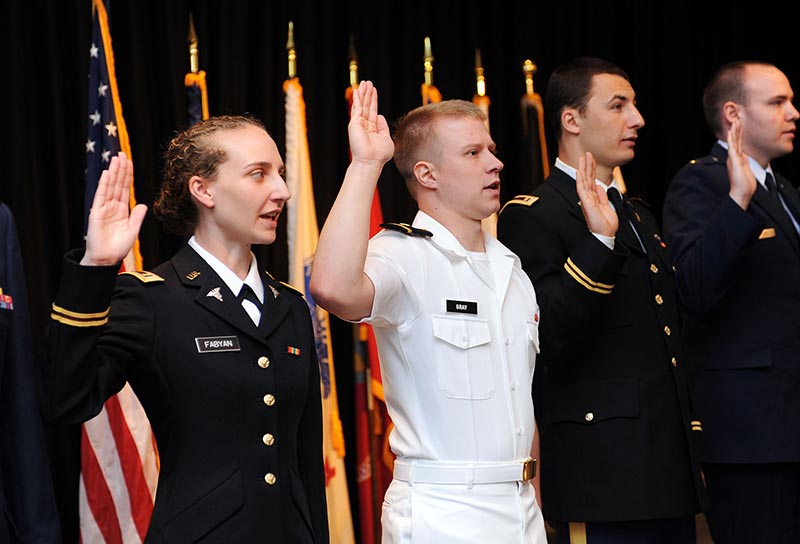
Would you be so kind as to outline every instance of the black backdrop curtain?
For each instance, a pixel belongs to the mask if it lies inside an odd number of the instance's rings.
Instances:
[[[795,26],[773,9],[761,16],[726,2],[675,1],[671,2],[491,2],[472,0],[383,2],[372,0],[330,1],[190,1],[114,0],[109,13],[120,95],[132,145],[137,201],[151,205],[159,185],[160,151],[172,134],[187,124],[183,77],[188,68],[187,29],[191,11],[199,38],[200,68],[207,72],[211,114],[250,112],[263,119],[284,154],[284,110],[282,84],[287,75],[286,44],[288,20],[294,22],[299,78],[304,87],[317,212],[322,225],[348,162],[345,91],[348,81],[348,44],[351,33],[358,53],[361,78],[374,80],[380,92],[380,110],[391,122],[420,103],[424,36],[431,36],[434,56],[434,81],[444,98],[471,99],[475,89],[474,50],[480,48],[491,102],[490,117],[493,136],[504,164],[502,201],[529,189],[520,178],[524,163],[520,99],[524,91],[523,60],[530,57],[537,65],[536,90],[543,95],[549,73],[562,61],[587,53],[612,59],[629,72],[647,125],[640,133],[636,159],[622,170],[630,193],[650,201],[657,216],[670,178],[687,160],[707,153],[714,140],[702,120],[701,91],[712,70],[727,61],[746,57],[776,63],[796,85],[800,85]],[[2,85],[6,115],[11,124],[0,150],[6,172],[0,183],[0,199],[9,205],[17,221],[29,287],[34,336],[41,340],[65,251],[82,243],[88,51],[90,43],[90,0],[58,0],[34,2],[3,0],[0,18],[5,77]],[[333,319],[333,342],[353,507],[357,514],[353,461],[352,346],[350,325]],[[53,429],[53,449],[68,537],[77,539],[72,496],[77,458],[75,429]],[[386,220],[411,221],[415,208],[391,163],[378,187]],[[169,257],[181,242],[168,234],[149,215],[140,237],[145,269]],[[274,275],[286,280],[288,263],[285,234],[272,246],[260,249]],[[797,182],[798,152],[777,162],[777,168]]]

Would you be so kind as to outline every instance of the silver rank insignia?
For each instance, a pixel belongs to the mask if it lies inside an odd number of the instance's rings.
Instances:
[[[279,296],[279,292],[276,288],[271,285],[268,285],[272,292],[273,296],[275,299]]]

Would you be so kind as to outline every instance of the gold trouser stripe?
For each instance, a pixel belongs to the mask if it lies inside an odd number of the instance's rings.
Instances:
[[[587,544],[586,524],[582,522],[569,522],[570,544]]]
[[[51,313],[51,319],[66,325],[78,327],[87,327],[102,326],[108,322],[108,317],[102,319],[90,321],[86,320],[77,320],[71,319],[55,313]]]
[[[602,294],[610,294],[614,286],[592,281],[568,258],[568,259],[564,266],[565,270],[580,284],[588,290]]]
[[[83,313],[71,311],[61,307],[55,304],[52,304],[53,311],[66,316],[81,319],[99,318],[103,318],[108,316],[110,312],[110,307],[103,312],[91,313]]]

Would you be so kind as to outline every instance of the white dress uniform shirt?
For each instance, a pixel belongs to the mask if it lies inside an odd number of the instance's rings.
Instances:
[[[546,542],[542,520],[531,482],[509,482],[472,485],[472,480],[441,485],[415,482],[413,465],[478,466],[524,460],[530,456],[535,427],[531,388],[538,343],[538,310],[534,289],[516,256],[492,236],[485,233],[486,254],[468,253],[447,229],[423,212],[418,212],[412,226],[433,232],[433,237],[412,236],[384,229],[371,240],[365,270],[376,289],[371,315],[363,321],[373,325],[380,357],[382,380],[388,411],[394,425],[389,441],[398,463],[411,467],[405,482],[395,478],[387,492],[383,515],[384,542]]]

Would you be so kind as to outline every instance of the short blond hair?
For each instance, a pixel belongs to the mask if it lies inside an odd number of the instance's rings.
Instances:
[[[400,119],[396,126],[394,134],[394,162],[399,172],[409,185],[414,179],[414,165],[421,160],[431,160],[438,151],[438,146],[431,145],[435,142],[434,132],[435,122],[440,118],[464,117],[473,118],[485,122],[487,118],[483,111],[476,105],[464,100],[453,99],[429,104],[414,109]]]

